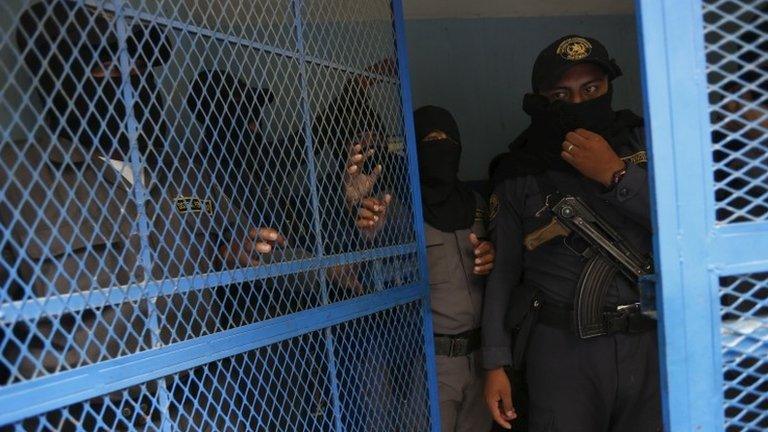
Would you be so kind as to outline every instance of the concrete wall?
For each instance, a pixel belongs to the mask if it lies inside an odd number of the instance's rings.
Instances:
[[[530,74],[533,61],[540,50],[560,36],[569,33],[583,34],[602,40],[626,74],[615,82],[614,108],[631,108],[640,114],[642,109],[638,50],[635,17],[627,14],[598,16],[524,17],[508,18],[409,20],[407,24],[411,81],[415,107],[427,104],[440,105],[452,111],[460,125],[464,147],[461,175],[465,180],[477,180],[485,177],[489,160],[496,154],[505,150],[507,145],[528,123],[528,118],[521,109],[522,95],[530,89]]]

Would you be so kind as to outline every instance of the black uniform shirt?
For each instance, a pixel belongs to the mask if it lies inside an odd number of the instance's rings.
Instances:
[[[544,199],[535,176],[522,176],[508,179],[497,185],[491,201],[489,234],[496,248],[496,263],[486,285],[483,320],[483,360],[486,370],[511,364],[511,336],[507,324],[510,307],[521,307],[516,302],[526,301],[522,292],[531,287],[537,288],[546,298],[572,305],[575,290],[585,262],[560,239],[552,240],[531,252],[524,250],[523,242],[524,236],[551,221],[550,214],[535,215],[544,207]],[[642,253],[651,253],[651,227],[649,207],[649,193],[642,134],[638,133],[628,148],[616,150],[627,163],[627,174],[615,188],[608,192],[600,185],[575,174],[551,170],[546,174],[553,185],[563,193],[574,193],[588,198],[589,205]],[[638,301],[636,292],[625,278],[618,275],[608,293],[607,305],[627,304]]]

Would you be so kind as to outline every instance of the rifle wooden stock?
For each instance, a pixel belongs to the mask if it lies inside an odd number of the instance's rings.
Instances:
[[[533,251],[541,245],[554,238],[561,236],[566,236],[570,234],[571,230],[561,224],[557,218],[552,218],[551,222],[545,226],[527,235],[524,240],[524,244],[528,251]]]

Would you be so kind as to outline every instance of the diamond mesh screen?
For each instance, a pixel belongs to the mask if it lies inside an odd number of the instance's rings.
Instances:
[[[367,301],[365,295],[421,285],[404,126],[393,12],[389,0],[321,1],[298,0],[9,0],[0,2],[0,250],[0,398],[51,385],[113,364],[128,365],[133,357],[171,352],[183,358],[183,350],[196,340],[225,341],[238,331],[294,314],[317,311],[316,320],[329,316],[316,309]],[[24,419],[7,427],[18,430],[119,430],[164,428],[170,430],[363,430],[375,424],[387,430],[424,430],[429,424],[421,304],[417,302],[259,348],[136,385]],[[115,366],[110,373],[127,378],[146,372]]]
[[[716,215],[716,220],[721,224],[768,220],[768,85],[768,0],[704,0],[703,18],[713,144]],[[720,278],[721,291],[726,431],[762,431],[768,429],[768,383],[765,378],[768,368],[768,320],[768,274],[754,274]]]
[[[704,31],[714,158],[714,167],[716,218],[719,224],[768,220],[768,41],[768,0],[704,0]]]
[[[723,352],[724,366],[726,431],[765,431],[768,426],[768,272],[736,277],[724,277],[720,279],[723,328]]]
[[[422,383],[425,378],[421,306],[412,303],[280,342],[260,349],[243,353],[156,380],[140,384],[1,427],[0,431],[99,430],[119,431],[138,430],[211,431],[333,431],[339,423],[347,431],[389,430],[394,431],[424,431],[430,428],[427,393]],[[330,367],[325,351],[329,337],[336,339],[338,362],[335,367],[338,380],[339,417],[334,416],[334,393]]]

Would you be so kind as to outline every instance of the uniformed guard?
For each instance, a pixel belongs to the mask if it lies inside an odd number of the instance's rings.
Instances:
[[[493,268],[494,246],[486,239],[486,209],[485,200],[457,177],[461,152],[461,140],[457,123],[447,110],[433,106],[425,106],[414,111],[414,123],[416,135],[425,230],[437,368],[442,430],[446,432],[470,432],[488,430],[492,420],[483,400],[483,377],[480,362],[480,329],[485,277]]]
[[[195,119],[203,130],[203,142],[200,150],[205,159],[205,164],[225,194],[241,201],[240,207],[256,207],[263,217],[267,217],[274,221],[282,219],[271,214],[274,209],[264,205],[259,198],[267,192],[259,189],[265,184],[262,180],[285,170],[285,162],[271,154],[271,149],[264,140],[260,127],[263,107],[274,101],[274,96],[270,90],[250,87],[241,79],[224,70],[202,70],[193,82],[187,98],[187,104]]]
[[[292,232],[286,233],[285,213],[291,211],[285,201],[286,190],[280,188],[281,174],[287,171],[290,158],[284,158],[276,152],[274,144],[266,141],[261,132],[262,109],[274,100],[274,96],[268,88],[251,87],[227,70],[201,70],[192,82],[187,98],[187,105],[203,132],[196,150],[202,160],[201,164],[217,186],[250,220],[258,221],[259,225],[273,227],[286,236],[289,245],[272,254],[269,261],[280,261],[307,258],[313,254],[311,246],[303,245],[291,236]],[[300,275],[286,275],[270,279],[264,284],[255,284],[249,294],[238,297],[240,302],[255,302],[260,297],[270,310],[261,311],[262,318],[281,315],[305,306],[294,304],[301,296],[284,295],[284,288],[296,290],[313,289],[316,281],[312,273]],[[241,309],[247,311],[244,315],[253,322],[257,317],[248,315],[257,310],[243,304]],[[299,211],[306,212],[305,205]]]
[[[287,245],[283,249],[288,258],[295,258],[302,253],[309,258],[315,252],[314,239],[306,234],[314,229],[310,203],[309,182],[306,177],[298,184],[289,180],[291,173],[305,173],[305,144],[294,137],[284,142],[269,140],[262,134],[261,110],[275,99],[271,91],[248,86],[244,80],[225,70],[202,70],[192,84],[187,99],[187,105],[204,132],[200,146],[201,152],[218,185],[226,191],[231,191],[255,218],[286,229]],[[293,386],[298,382],[305,383],[301,391],[281,401],[287,415],[274,421],[289,424],[304,422],[308,430],[323,429],[321,422],[328,407],[323,391],[316,382],[315,377],[327,374],[323,350],[306,350],[301,352],[281,351],[274,354],[276,362],[288,364],[304,364],[301,368],[288,368],[274,378],[275,391]],[[257,302],[265,308],[268,315],[279,316],[321,304],[323,292],[314,272],[279,276],[242,292],[238,299],[237,310],[253,310],[247,303]],[[344,289],[338,290],[346,293],[363,291],[356,275],[347,265],[327,269],[328,279]],[[349,210],[337,217],[339,225],[354,226],[354,213]],[[294,249],[294,245],[298,245],[308,250]],[[321,211],[330,207],[322,206]]]
[[[220,288],[185,288],[187,278],[226,269],[260,264],[261,254],[269,254],[283,239],[277,231],[267,228],[255,229],[189,158],[179,157],[166,147],[167,130],[163,116],[163,99],[150,69],[164,64],[172,55],[167,29],[137,21],[129,22],[127,40],[130,71],[121,69],[115,16],[107,11],[64,0],[48,0],[34,4],[20,16],[16,42],[40,100],[50,136],[2,145],[2,160],[7,168],[0,173],[2,185],[10,185],[0,203],[0,221],[8,234],[1,253],[10,270],[1,280],[13,300],[24,301],[73,294],[104,291],[108,294],[151,282],[172,281],[174,293],[112,304],[89,304],[86,309],[37,318],[15,325],[12,332],[15,341],[27,341],[14,360],[16,367],[6,373],[11,383],[123,356],[222,330]],[[156,381],[87,403],[109,430],[152,429],[166,408],[159,405]],[[200,413],[185,412],[192,402],[188,394],[186,399],[174,398],[169,414],[179,423],[199,420]],[[56,429],[95,428],[94,418],[85,415],[79,419],[58,419]],[[130,117],[123,97],[123,73],[128,73],[134,102]],[[147,226],[140,227],[137,195],[142,189]],[[128,117],[136,122],[135,147],[131,146]],[[141,229],[147,230],[148,256],[142,253]],[[132,168],[135,155],[142,159],[138,173]],[[234,420],[218,416],[220,424]]]
[[[309,252],[316,250],[310,190],[303,129],[292,134],[285,140],[270,140],[262,132],[269,126],[262,121],[264,107],[275,100],[270,89],[249,87],[243,79],[223,70],[203,70],[196,77],[187,96],[187,105],[204,132],[201,150],[219,185],[226,191],[232,190],[248,209],[256,207],[256,214],[252,215],[270,226],[279,226],[293,244]],[[360,246],[368,246],[362,241],[380,236],[387,219],[387,209],[392,200],[391,194],[380,192],[379,179],[384,170],[381,163],[367,167],[377,149],[367,145],[370,136],[381,135],[384,129],[381,121],[370,103],[366,91],[374,82],[362,75],[348,80],[338,95],[314,118],[313,135],[321,227],[325,240],[325,254],[343,253]],[[364,289],[350,266],[329,268],[329,276],[345,290],[360,292]],[[262,195],[269,195],[265,206],[264,200]]]
[[[485,393],[487,403],[497,423],[509,429],[516,415],[511,387],[503,368],[521,369],[525,364],[530,403],[529,427],[531,431],[576,431],[649,432],[661,429],[659,378],[655,322],[640,313],[637,284],[610,267],[606,271],[609,277],[594,280],[606,294],[585,300],[577,296],[586,282],[589,245],[580,236],[564,233],[552,234],[553,214],[546,209],[546,198],[556,192],[579,198],[631,246],[646,256],[651,253],[651,230],[648,183],[642,119],[630,112],[612,110],[612,81],[622,73],[601,42],[584,36],[568,35],[554,42],[540,53],[533,68],[532,84],[534,93],[524,96],[524,110],[531,118],[531,125],[511,144],[509,152],[495,161],[495,191],[490,201],[490,237],[497,247],[497,262],[487,284],[483,322],[483,362],[487,372]],[[598,324],[586,331],[579,319],[583,311],[575,306],[597,308]]]
[[[348,79],[338,94],[313,121],[312,136],[318,171],[322,177],[323,201],[329,208],[320,215],[323,228],[341,234],[326,240],[326,253],[337,253],[370,247],[369,240],[384,227],[387,209],[392,201],[391,191],[379,181],[385,168],[382,163],[373,161],[387,153],[375,147],[374,142],[380,142],[386,131],[386,127],[379,114],[371,103],[369,90],[381,80],[360,73]],[[367,67],[368,72],[384,76],[394,74],[391,61],[387,59]],[[357,211],[359,216],[356,224],[339,226],[339,216],[349,209]],[[388,170],[397,170],[396,166],[389,166]],[[360,236],[356,228],[367,234]]]

